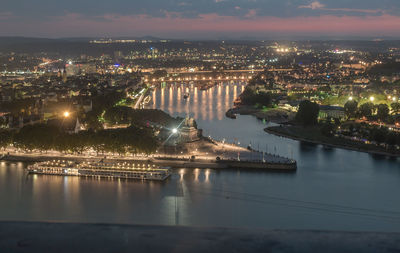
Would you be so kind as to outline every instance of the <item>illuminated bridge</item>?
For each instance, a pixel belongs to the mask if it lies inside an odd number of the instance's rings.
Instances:
[[[270,69],[266,70],[262,69],[251,69],[249,70],[237,70],[213,71],[186,71],[172,72],[168,72],[168,77],[164,77],[158,78],[151,77],[151,73],[146,73],[144,79],[145,82],[154,83],[164,82],[168,83],[181,82],[213,82],[236,81],[243,81],[245,82],[251,79],[256,74],[264,71],[275,72],[287,72],[293,69]]]

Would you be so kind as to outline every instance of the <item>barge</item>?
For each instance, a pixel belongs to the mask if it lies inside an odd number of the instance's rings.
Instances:
[[[100,177],[115,178],[149,180],[156,180],[161,181],[167,179],[171,174],[171,170],[167,167],[159,167],[153,164],[125,162],[119,163],[107,163],[102,161],[98,162],[83,162],[79,163],[71,161],[57,160],[41,162],[27,166],[28,173],[37,174],[68,176]]]

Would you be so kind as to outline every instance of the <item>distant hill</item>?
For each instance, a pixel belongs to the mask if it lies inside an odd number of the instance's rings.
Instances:
[[[8,37],[0,36],[0,44],[11,44],[30,43],[45,43],[55,41],[55,39],[43,38],[22,37]]]

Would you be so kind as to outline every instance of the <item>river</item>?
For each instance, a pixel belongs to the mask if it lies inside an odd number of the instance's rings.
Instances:
[[[204,92],[191,86],[168,87],[155,90],[149,107],[162,109],[176,116],[185,116],[188,111],[193,116],[206,135],[247,146],[251,142],[254,147],[288,157],[292,157],[298,161],[298,172],[289,174],[239,170],[185,169],[175,170],[171,178],[164,182],[150,182],[37,175],[27,175],[24,169],[25,163],[0,162],[0,220],[43,220],[77,222],[92,222],[138,224],[185,225],[219,227],[236,227],[274,229],[308,229],[327,230],[400,232],[400,168],[398,159],[376,156],[348,150],[325,148],[320,145],[313,145],[287,139],[268,134],[263,131],[267,124],[251,116],[239,116],[234,120],[225,117],[225,111],[231,107],[233,99],[244,89],[244,85],[239,83],[219,85]],[[182,98],[187,89],[190,94],[189,104]]]

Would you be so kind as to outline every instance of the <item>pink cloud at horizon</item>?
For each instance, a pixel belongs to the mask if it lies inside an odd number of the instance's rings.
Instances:
[[[106,34],[114,36],[119,35],[129,35],[133,33],[140,33],[144,35],[155,34],[181,34],[183,38],[186,32],[199,33],[215,32],[234,33],[264,33],[269,32],[290,34],[291,33],[303,33],[319,35],[325,35],[330,34],[341,35],[400,36],[400,17],[388,15],[374,16],[332,16],[328,15],[311,17],[295,17],[289,18],[267,17],[254,17],[245,19],[229,16],[222,16],[215,14],[203,14],[196,18],[184,18],[175,13],[166,13],[166,17],[150,17],[145,15],[125,16],[110,14],[94,18],[88,18],[78,14],[70,13],[60,17],[55,17],[50,21],[37,24],[24,24],[25,29],[34,26],[39,33],[46,33],[53,34],[58,32],[69,36],[74,35],[97,36]],[[14,31],[21,30],[17,22],[9,26]]]

